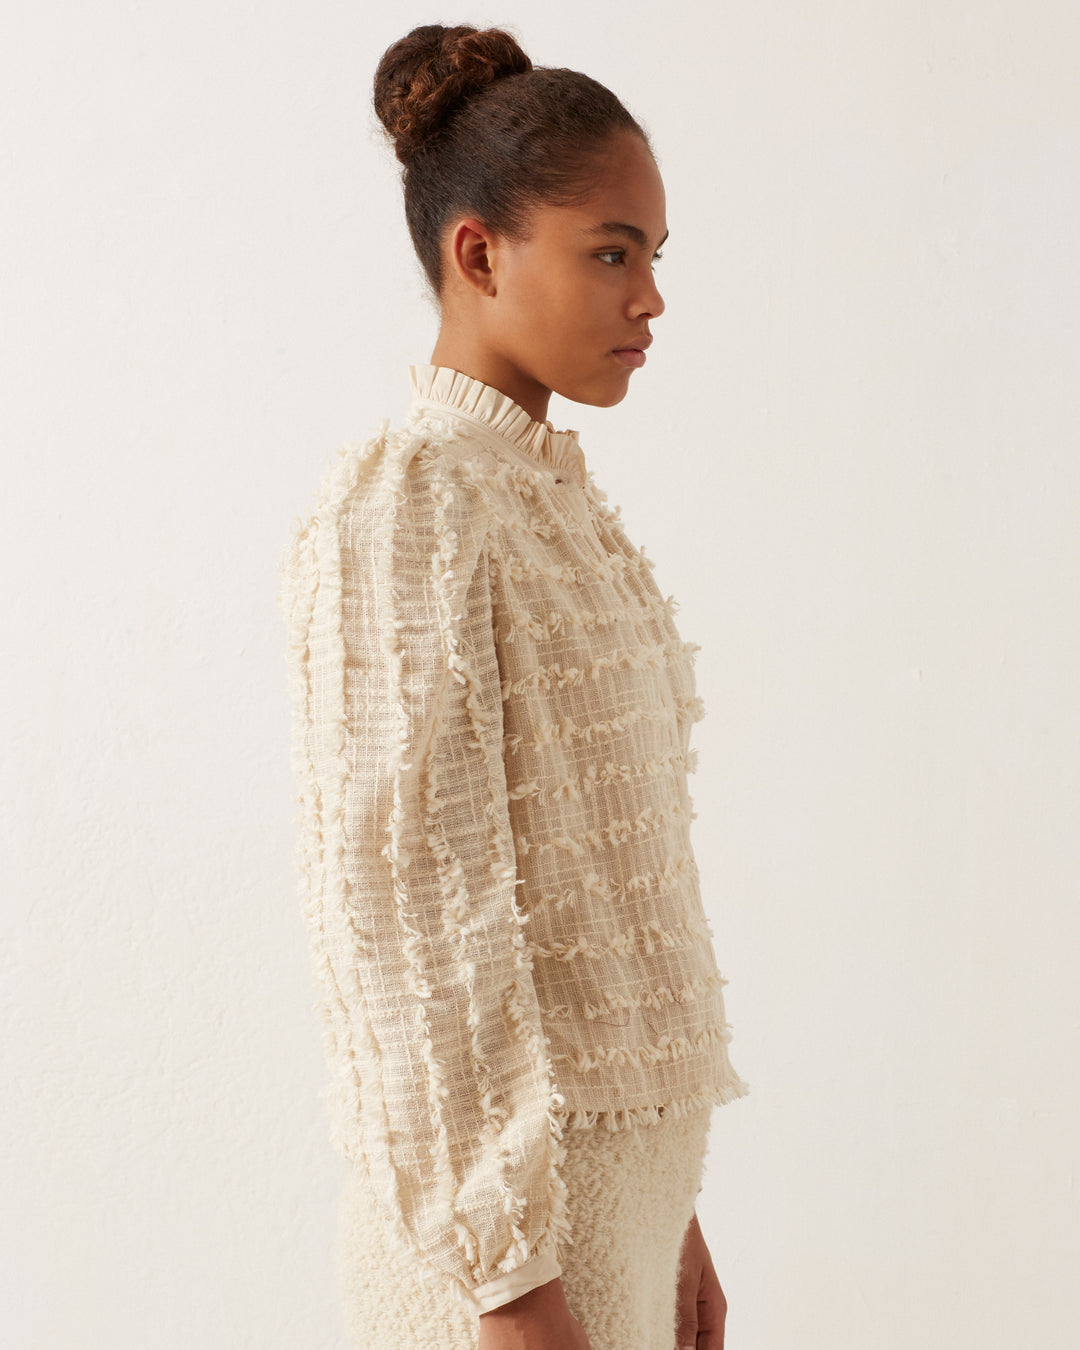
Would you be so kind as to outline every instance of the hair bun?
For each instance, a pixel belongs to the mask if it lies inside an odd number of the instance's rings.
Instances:
[[[393,140],[398,159],[404,164],[437,133],[450,115],[473,93],[501,78],[533,69],[532,63],[512,35],[498,28],[481,30],[468,26],[425,25],[416,28],[385,50],[376,72],[374,84],[374,105],[377,116]]]

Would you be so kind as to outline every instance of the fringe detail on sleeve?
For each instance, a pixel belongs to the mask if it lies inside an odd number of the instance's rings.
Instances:
[[[406,760],[414,732],[404,698],[403,652],[397,633],[405,622],[398,615],[393,579],[382,574],[380,566],[394,559],[394,533],[398,504],[408,499],[402,487],[407,465],[403,459],[387,463],[388,504],[379,533],[376,561],[380,598],[380,648],[390,670],[390,686],[394,692],[397,733],[389,757],[393,804],[387,826],[388,840],[381,851],[389,863],[393,898],[403,939],[402,950],[407,960],[409,988],[415,999],[416,1022],[427,1073],[427,1109],[436,1140],[432,1149],[438,1197],[445,1207],[445,1220],[451,1223],[457,1186],[442,1103],[450,1093],[445,1064],[436,1057],[426,1006],[434,991],[423,957],[428,940],[417,925],[404,875],[412,859],[403,841],[405,817],[403,781],[406,773],[416,769],[415,761]],[[438,704],[432,716],[436,728],[440,725]]]
[[[299,786],[296,855],[303,915],[311,941],[314,972],[320,994],[315,1006],[322,1022],[324,1046],[331,1075],[324,1099],[329,1118],[331,1143],[346,1157],[357,1161],[363,1154],[359,1128],[362,1104],[370,1135],[385,1146],[389,1133],[380,1082],[365,1081],[365,1066],[379,1067],[380,1058],[356,967],[347,967],[343,988],[330,955],[343,940],[362,951],[363,939],[354,929],[346,902],[342,858],[345,843],[346,715],[343,678],[345,654],[342,612],[339,518],[343,504],[387,444],[388,418],[368,443],[344,446],[332,462],[320,486],[315,507],[308,519],[296,519],[279,570],[279,603],[287,623],[289,688],[292,716],[292,767]],[[320,619],[328,619],[332,656],[317,691],[312,676],[310,643],[317,605]]]
[[[310,931],[326,1055],[331,1069],[329,1112],[334,1147],[363,1167],[396,1238],[435,1276],[450,1274],[461,1294],[572,1240],[562,1167],[562,1094],[558,1092],[531,976],[531,956],[520,930],[529,917],[517,904],[514,840],[507,811],[501,700],[490,627],[492,683],[482,689],[477,676],[475,632],[463,637],[463,612],[476,566],[486,575],[485,522],[459,515],[472,509],[446,471],[447,461],[416,437],[387,437],[385,423],[370,445],[343,450],[322,483],[317,506],[306,523],[296,524],[280,570],[280,604],[288,622],[294,768],[300,785],[299,855],[304,916]],[[369,660],[380,689],[384,749],[378,774],[384,841],[370,850],[384,861],[387,905],[381,918],[357,901],[381,889],[373,856],[359,856],[345,813],[366,761],[356,763],[357,748],[379,745],[373,721],[357,743],[355,695],[361,660]],[[425,1066],[414,1087],[427,1124],[422,1142],[404,1131],[400,1058],[388,1063],[384,1045],[386,1016],[373,975],[382,956],[396,950],[400,983],[415,1027],[415,1056]],[[463,716],[486,788],[478,830],[462,838],[485,849],[465,869],[449,826],[447,764],[430,751],[457,734]],[[373,565],[371,651],[350,654],[344,578],[360,557]],[[453,1052],[455,1027],[434,1018],[444,979],[456,990],[467,1040],[460,1042],[475,1090],[476,1125],[463,1133],[462,1109],[471,1109]],[[494,1088],[492,1016],[504,1019],[507,1052],[498,1062],[504,1084],[514,1063],[513,1113]],[[463,1200],[470,1159],[479,1195],[494,1191],[501,1214],[494,1233],[469,1212],[477,1199]],[[490,977],[493,957],[509,972],[500,1003]],[[350,496],[365,476],[371,489],[352,520]],[[488,961],[483,1008],[477,1003],[477,959]],[[386,948],[386,931],[387,915],[399,934],[396,948]],[[364,890],[354,895],[352,869],[360,865]],[[423,575],[424,537],[431,539],[430,570]],[[406,651],[402,634],[409,637],[433,645]],[[519,1176],[523,1128],[530,1156]],[[440,680],[431,656],[442,656],[446,679]],[[461,520],[476,530],[464,549]],[[364,811],[377,799],[361,788]],[[514,1139],[504,1132],[513,1115]]]

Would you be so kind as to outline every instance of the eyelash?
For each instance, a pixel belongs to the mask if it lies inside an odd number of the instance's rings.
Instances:
[[[616,256],[620,258],[625,258],[625,250],[607,250],[595,256],[602,259],[607,257]],[[658,250],[653,256],[654,263],[663,257],[662,251]]]

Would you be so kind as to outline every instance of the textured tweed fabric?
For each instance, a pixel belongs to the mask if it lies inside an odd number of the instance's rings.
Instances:
[[[561,1280],[571,1312],[584,1327],[593,1350],[674,1350],[679,1251],[702,1180],[712,1106],[620,1132],[585,1129],[569,1132],[562,1174],[567,1186],[569,1221],[576,1236],[565,1252]],[[396,1245],[390,1228],[380,1219],[361,1167],[354,1164],[347,1175],[339,1202],[336,1253],[337,1277],[345,1323],[357,1350],[476,1350],[478,1312],[461,1304],[445,1275],[428,1285],[411,1256]]]
[[[404,426],[343,450],[329,467],[310,516],[296,523],[282,562],[282,605],[288,624],[303,910],[311,938],[331,1081],[328,1103],[335,1147],[367,1167],[374,1199],[399,1242],[481,1311],[560,1274],[561,1244],[572,1235],[563,1176],[564,1132],[586,1127],[618,1132],[735,1099],[749,1090],[730,1062],[722,987],[690,842],[690,728],[704,713],[694,685],[693,643],[682,640],[644,552],[634,546],[586,466],[576,432],[559,432],[486,383],[440,366],[411,367],[413,401]]]

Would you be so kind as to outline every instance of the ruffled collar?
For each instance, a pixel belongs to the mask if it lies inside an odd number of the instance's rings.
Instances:
[[[557,431],[550,421],[537,421],[507,395],[480,380],[446,367],[431,365],[411,365],[409,370],[412,393],[412,411],[445,410],[470,418],[501,437],[535,464],[572,478],[580,485],[584,485],[586,473],[585,461],[576,430]]]

